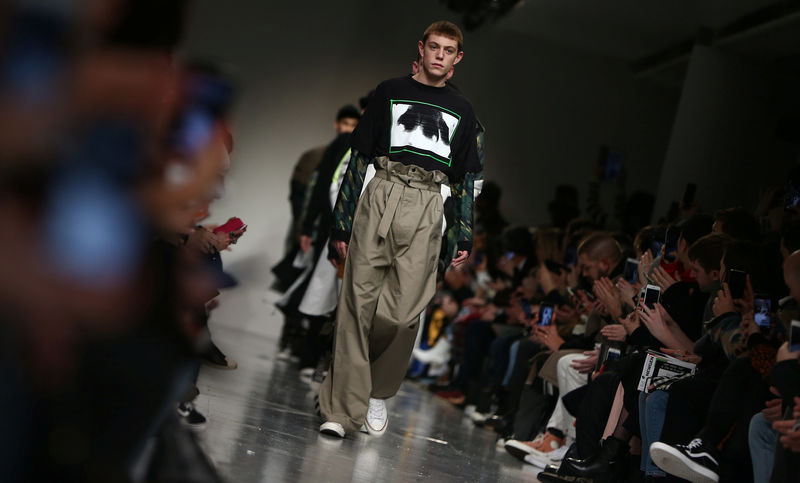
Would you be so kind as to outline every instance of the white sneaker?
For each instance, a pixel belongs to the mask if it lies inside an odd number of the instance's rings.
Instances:
[[[311,367],[307,367],[299,370],[299,377],[302,383],[311,384],[315,370],[315,368]]]
[[[415,348],[412,353],[413,357],[423,364],[443,364],[447,363],[450,357],[450,351],[451,345],[446,337],[442,337],[433,348],[426,350]]]
[[[385,431],[388,425],[388,413],[386,409],[385,401],[381,399],[369,398],[369,406],[365,421],[365,425],[368,432],[374,436],[382,435]]]
[[[524,462],[528,463],[543,469],[550,465],[559,466],[564,457],[569,449],[569,445],[565,444],[559,448],[547,453],[536,452],[529,454],[524,457]]]
[[[323,434],[340,438],[345,438],[345,431],[342,425],[338,423],[329,421],[324,423],[320,427],[320,433]]]

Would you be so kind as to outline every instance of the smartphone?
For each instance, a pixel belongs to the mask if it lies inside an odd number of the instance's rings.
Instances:
[[[214,233],[218,233],[222,232],[227,233],[238,231],[246,227],[246,226],[240,218],[236,217],[232,217],[224,224],[218,227],[213,230]]]
[[[650,309],[654,308],[655,304],[659,302],[661,293],[661,288],[657,286],[648,284],[645,288],[644,299],[644,304]]]
[[[639,261],[632,258],[627,258],[624,270],[624,278],[628,283],[634,284],[638,278],[638,273]]]
[[[654,258],[660,257],[662,248],[664,245],[664,243],[660,241],[654,240],[651,244],[651,251]]]
[[[180,155],[191,158],[207,146],[211,139],[218,121],[222,119],[227,112],[231,104],[233,96],[233,86],[221,76],[206,72],[188,72],[183,83],[183,97],[179,111],[173,122],[170,145]]]
[[[731,269],[727,271],[726,279],[731,295],[734,300],[743,299],[746,285],[747,273],[740,270]]]
[[[531,319],[533,315],[532,312],[532,308],[529,301],[526,299],[521,299],[521,301],[520,302],[524,313],[527,319]]]
[[[678,241],[680,234],[680,230],[676,227],[669,227],[666,232],[664,244],[664,257],[666,260],[671,262],[675,260],[677,253],[678,245]]]
[[[789,348],[791,352],[795,352],[800,351],[800,321],[796,320],[792,320],[791,323],[790,335]]]
[[[512,251],[507,251],[505,255],[506,259],[510,260],[514,258],[515,253]]]
[[[579,292],[582,292],[587,298],[590,302],[594,302],[596,299],[596,298],[592,292],[587,290],[579,289]]]
[[[759,327],[766,328],[771,328],[771,309],[772,303],[771,298],[767,295],[759,294],[754,299],[754,320]]]
[[[611,360],[618,359],[621,357],[621,353],[620,349],[609,347],[606,354],[605,361],[609,361]]]
[[[482,265],[484,259],[484,255],[483,252],[478,252],[475,254],[474,261],[474,266],[478,266]]]
[[[554,306],[551,304],[546,304],[544,303],[540,305],[539,315],[539,319],[538,326],[550,326],[553,320],[554,310]]]

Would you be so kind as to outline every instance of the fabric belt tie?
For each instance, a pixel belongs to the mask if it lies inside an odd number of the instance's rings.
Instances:
[[[441,189],[441,184],[446,178],[444,174],[438,171],[430,172],[414,166],[408,166],[392,161],[385,157],[376,158],[375,165],[376,169],[375,177],[392,183],[387,204],[378,227],[378,235],[382,238],[386,238],[405,189],[410,188],[440,193]]]

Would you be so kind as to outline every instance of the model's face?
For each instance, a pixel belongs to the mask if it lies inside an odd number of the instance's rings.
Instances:
[[[419,42],[419,51],[422,59],[420,67],[429,76],[435,78],[441,78],[446,77],[453,67],[456,64],[461,60],[463,53],[458,50],[458,44],[456,40],[434,33],[429,35],[425,43]]]
[[[352,133],[356,126],[357,126],[358,120],[354,118],[343,118],[335,122],[334,126],[337,134]]]

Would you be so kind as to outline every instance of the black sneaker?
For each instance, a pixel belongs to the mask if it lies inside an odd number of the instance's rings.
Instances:
[[[192,402],[184,402],[178,405],[177,411],[183,423],[194,429],[201,429],[205,427],[206,419],[201,413],[197,411]]]
[[[687,445],[678,445],[674,446],[659,442],[653,443],[650,447],[650,456],[654,463],[663,470],[675,476],[699,483],[717,483],[719,479],[718,453],[715,448],[705,445],[701,439],[696,438]]]
[[[238,363],[234,360],[229,358],[211,341],[210,346],[201,356],[203,363],[213,368],[225,370],[233,370],[238,367]]]

